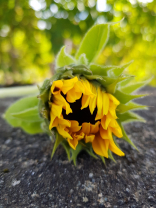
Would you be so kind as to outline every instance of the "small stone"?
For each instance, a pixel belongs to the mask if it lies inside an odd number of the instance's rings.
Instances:
[[[130,193],[130,191],[127,187],[126,189],[126,192],[129,193]]]
[[[98,197],[101,198],[102,197],[102,193],[98,194]]]
[[[4,174],[5,173],[8,173],[9,171],[9,169],[7,168],[5,169],[3,169]]]
[[[148,199],[148,201],[153,202],[154,202],[154,197],[153,196],[149,196]]]
[[[93,173],[89,173],[89,178],[92,178],[93,177]]]
[[[72,188],[69,193],[72,194],[74,191]]]
[[[124,203],[124,201],[122,200],[118,200],[118,205],[123,205]]]
[[[34,193],[30,196],[33,198],[37,197],[38,199],[40,196],[38,194]]]
[[[21,181],[20,180],[16,181],[18,180],[13,180],[12,182],[12,186],[14,186],[18,185]]]
[[[83,197],[83,202],[86,202],[84,203],[88,202],[88,198],[87,197]]]

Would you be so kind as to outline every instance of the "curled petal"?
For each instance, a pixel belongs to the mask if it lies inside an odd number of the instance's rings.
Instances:
[[[82,98],[81,105],[81,109],[83,109],[87,107],[88,107],[90,99],[90,96],[86,95],[83,95]]]
[[[114,139],[112,139],[109,144],[109,149],[116,154],[120,156],[124,156],[125,155],[116,145],[113,140]]]
[[[82,132],[88,135],[89,133],[90,135],[90,123],[85,123],[87,122],[83,123],[82,124],[82,128],[81,132]]]
[[[69,144],[71,147],[72,148],[75,150],[76,150],[76,146],[78,145],[78,141],[77,138],[73,137],[73,139],[69,139],[69,137],[67,140]]]
[[[74,78],[67,80],[63,80],[63,85],[62,90],[63,94],[65,94],[74,87],[75,83],[78,82],[78,78],[75,76]]]
[[[111,100],[112,100],[115,105],[119,105],[120,103],[113,95],[108,93],[108,95],[110,99]]]
[[[70,132],[78,132],[81,128],[82,127],[78,125],[80,124],[76,121],[72,120],[70,121],[71,123],[71,125],[69,129]]]
[[[90,129],[91,127],[90,133],[92,134],[96,134],[99,130],[100,121],[98,121],[94,124],[90,124]]]
[[[72,140],[73,139],[69,133],[68,132],[68,128],[67,130],[66,126],[58,125],[57,128],[58,133],[63,136],[63,137],[67,139],[68,138]]]
[[[95,137],[95,135],[91,134],[93,135],[86,135],[85,137],[85,141],[86,143],[91,142],[92,143]]]
[[[73,103],[77,100],[81,98],[82,94],[82,92],[75,92],[75,87],[73,88],[67,92],[67,94],[66,98],[69,103]]]
[[[57,94],[61,91],[63,84],[62,80],[56,80],[58,81],[54,81],[51,87],[51,93],[53,94]]]
[[[92,143],[92,146],[95,153],[101,156],[103,156],[107,158],[108,158],[108,152],[109,140],[105,140],[101,138],[100,134],[97,134]]]
[[[102,139],[111,140],[112,138],[112,133],[110,129],[109,128],[106,130],[101,127],[103,126],[100,126],[100,134]]]
[[[107,115],[109,108],[109,98],[107,93],[103,92],[102,94],[103,106],[103,115]]]

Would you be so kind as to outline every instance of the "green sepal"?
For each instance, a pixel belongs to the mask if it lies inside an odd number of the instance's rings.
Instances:
[[[71,70],[69,70],[65,72],[61,75],[61,79],[70,79],[74,77],[73,75],[73,71]]]
[[[41,125],[42,130],[49,135],[49,136],[52,142],[53,141],[54,143],[55,139],[55,130],[54,129],[50,130],[49,127],[49,123],[47,119],[45,119],[43,123]]]
[[[121,66],[117,66],[112,69],[110,69],[107,73],[109,77],[115,77],[120,76],[123,72],[133,61],[131,61]]]
[[[130,110],[134,110],[138,109],[136,110],[144,109],[144,110],[148,109],[147,106],[141,105],[138,104],[133,102],[128,102],[130,103],[124,104],[120,103],[120,106],[119,104],[116,110],[118,114],[119,112],[121,114],[126,112]]]
[[[102,156],[100,156],[101,159],[105,166],[106,166],[105,158]]]
[[[51,156],[51,160],[57,148],[61,143],[64,139],[56,130],[55,137],[56,139],[54,145]]]
[[[147,96],[147,94],[137,95],[131,95],[124,93],[119,90],[116,90],[114,94],[114,96],[121,102],[119,103],[125,104],[134,99],[139,98],[146,96]]]
[[[66,140],[64,139],[61,144],[64,148],[66,152],[69,162],[71,158],[70,157],[71,148]]]
[[[111,160],[116,163],[116,161],[113,156],[111,151],[109,149],[108,151],[108,155]]]
[[[107,72],[110,70],[115,68],[115,66],[105,66],[92,63],[91,63],[89,67],[93,74],[94,75],[107,76]]]
[[[48,105],[48,101],[46,102],[41,101],[43,100],[39,100],[38,106],[38,110],[41,117],[48,120],[50,119],[50,111]]]
[[[122,139],[123,139],[127,142],[137,150],[138,150],[138,149],[128,136],[125,131],[123,125],[122,126],[121,122],[118,122],[119,125],[122,131],[123,135]]]
[[[118,87],[120,89],[126,86],[133,81],[131,80],[134,80],[135,76],[132,76],[126,75],[127,77],[127,79],[126,79],[121,82],[120,83]]]
[[[61,67],[75,63],[76,63],[76,60],[74,59],[75,58],[65,52],[65,46],[63,46],[60,50],[56,58],[56,67]]]
[[[91,156],[96,159],[98,159],[98,158],[94,153],[92,148],[92,144],[90,143],[85,143],[84,150]],[[81,142],[81,144],[82,144],[82,143]]]
[[[138,82],[133,84],[131,84],[127,86],[120,88],[121,91],[125,93],[131,94],[132,92],[136,92],[135,91],[140,89],[149,83],[150,83],[153,78],[151,78],[147,80],[142,82]]]
[[[111,84],[106,86],[106,91],[109,93],[114,94],[117,88],[119,82],[123,81],[124,80],[128,78],[126,77],[119,77]]]
[[[76,59],[78,60],[81,54],[86,54],[86,57],[89,63],[93,61],[100,53],[104,47],[107,42],[109,35],[109,24],[98,24],[100,25],[95,25],[88,31],[83,39],[79,48],[75,56]]]
[[[29,108],[22,111],[16,113],[12,113],[11,115],[16,118],[29,122],[33,122],[37,121],[35,122],[43,121],[39,115],[38,108],[36,105],[35,107]]]
[[[82,144],[78,143],[77,147],[76,145],[76,150],[75,150],[71,148],[72,156],[72,158],[70,159],[72,159],[75,166],[76,166],[76,160],[78,155],[84,148],[84,146]]]
[[[133,122],[137,121],[142,122],[146,122],[145,119],[138,115],[134,113],[130,112],[126,112],[122,114],[118,114],[117,112],[117,116],[119,120],[119,122],[123,123],[127,123],[133,121]]]
[[[88,65],[88,61],[86,57],[86,54],[82,53],[84,54],[81,54],[78,60],[78,64],[86,65],[87,66]]]

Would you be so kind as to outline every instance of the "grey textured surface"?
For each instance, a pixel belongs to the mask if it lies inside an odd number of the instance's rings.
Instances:
[[[147,119],[147,123],[131,123],[126,126],[126,130],[135,144],[139,148],[139,153],[122,140],[118,140],[122,150],[126,153],[125,157],[114,156],[117,162],[116,164],[109,160],[106,160],[106,168],[100,160],[95,160],[83,152],[79,155],[76,167],[68,161],[65,153],[62,147],[58,148],[52,161],[50,159],[52,145],[46,134],[38,135],[28,135],[18,128],[12,128],[0,117],[0,208],[10,207],[11,208],[27,208],[31,207],[38,208],[51,208],[55,207],[68,208],[72,207],[76,208],[92,208],[97,207],[102,208],[106,207],[115,208],[121,207],[130,208],[156,208],[156,89],[148,87],[143,89],[143,93],[152,93],[151,96],[141,99],[137,102],[152,106],[149,111],[141,111],[138,113]],[[14,99],[9,98],[0,100],[0,116]]]

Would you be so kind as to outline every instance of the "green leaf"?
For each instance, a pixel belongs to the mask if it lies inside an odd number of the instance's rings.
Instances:
[[[123,139],[129,143],[131,145],[137,150],[138,150],[134,143],[133,143],[126,133],[123,126],[122,126],[121,122],[118,122],[121,128],[123,135],[122,139]]]
[[[93,61],[100,53],[104,47],[108,39],[109,35],[109,25],[107,24],[100,24],[98,25],[94,25],[86,34],[76,54],[75,58],[78,60],[81,54],[86,54],[86,58],[88,59],[89,63]]]
[[[143,87],[149,83],[150,83],[153,78],[151,78],[143,82],[139,82],[126,86],[122,88],[120,88],[122,92],[130,94],[131,93],[136,91],[137,90],[138,90]]]
[[[70,156],[71,148],[66,140],[63,140],[61,144],[64,148],[66,152],[69,162],[70,160]]]
[[[111,77],[115,77],[121,75],[123,72],[133,61],[131,61],[121,66],[117,66],[112,69],[111,68],[108,72],[108,75]]]
[[[56,67],[61,67],[75,63],[76,63],[75,59],[71,56],[65,52],[65,46],[63,46],[58,54],[56,58]]]
[[[117,116],[119,120],[119,122],[123,123],[127,123],[133,121],[133,122],[136,121],[142,122],[146,122],[145,119],[138,115],[134,113],[130,112],[126,112],[122,114],[118,114],[117,112]]]
[[[31,122],[34,121],[32,122],[36,121],[39,122],[37,121],[44,120],[39,116],[38,107],[37,105],[36,107],[34,107],[21,111],[17,113],[12,113],[12,116],[16,118],[18,118],[25,121]]]
[[[72,151],[72,159],[74,163],[75,167],[76,165],[76,160],[78,155],[84,148],[79,142],[76,148],[76,150],[71,149]]]
[[[38,93],[39,92],[37,86],[35,85],[33,86],[27,86],[13,87],[9,87],[0,89],[0,98],[9,97],[17,97],[29,95],[34,95]]]
[[[61,143],[64,139],[57,131],[56,134],[56,138],[52,152],[51,156],[51,160],[56,150],[59,145],[60,143],[61,145]]]
[[[39,118],[38,122],[37,119],[31,121],[30,119],[29,121],[22,118],[17,117],[19,118],[12,116],[16,114],[16,115],[21,114],[19,113],[23,112],[25,113],[21,116],[26,116],[25,112],[29,109],[31,109],[30,111],[34,108],[38,106],[38,100],[36,96],[34,98],[34,96],[32,97],[26,97],[19,100],[12,104],[6,111],[3,117],[4,117],[7,122],[14,127],[21,127],[25,131],[28,133],[32,134],[44,132],[43,131],[41,127],[41,123],[44,121],[40,118]]]
[[[130,110],[134,110],[138,109],[136,110],[142,109],[146,109],[144,110],[148,109],[147,106],[140,105],[136,103],[132,102],[130,102],[126,104],[119,103],[121,104],[117,107],[116,111],[119,113],[121,113],[121,114],[126,112]]]
[[[71,67],[73,68],[71,68],[73,72],[73,74],[78,74],[87,75],[91,75],[92,73],[92,72],[87,66],[80,64],[82,65],[76,65]]]
[[[119,90],[116,90],[114,94],[115,97],[123,104],[125,104],[130,101],[134,99],[139,98],[146,96],[147,96],[147,94],[139,95],[132,95],[124,93]]]
[[[78,64],[88,65],[88,61],[86,57],[86,54],[84,53],[82,54],[81,54],[78,60]]]
[[[116,162],[113,156],[111,151],[109,149],[108,151],[108,155],[110,159],[116,163]]]

